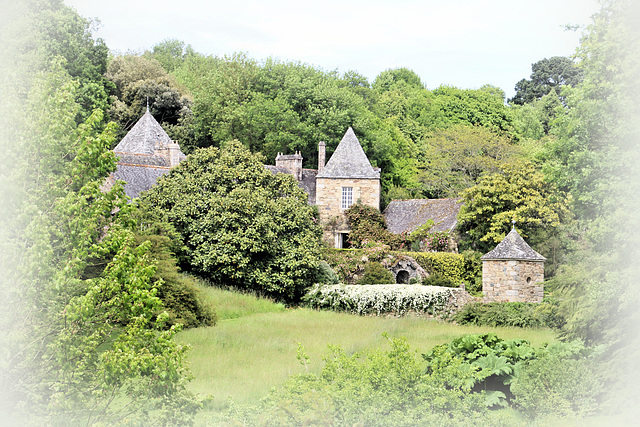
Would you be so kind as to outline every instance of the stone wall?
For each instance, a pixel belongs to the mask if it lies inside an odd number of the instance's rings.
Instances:
[[[520,302],[537,303],[542,302],[543,296],[544,262],[540,261],[508,260],[484,260],[482,274],[483,284],[483,302]]]
[[[359,179],[337,178],[316,178],[316,204],[318,208],[321,223],[325,226],[323,239],[333,245],[336,233],[348,233],[349,229],[344,213],[345,209],[341,209],[342,193],[342,187],[353,187],[352,199],[353,203],[359,201],[363,204],[379,209],[380,205],[380,183],[379,179]]]

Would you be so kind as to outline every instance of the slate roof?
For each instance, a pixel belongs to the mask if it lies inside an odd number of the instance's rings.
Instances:
[[[449,198],[445,199],[423,199],[401,200],[393,200],[388,204],[383,213],[387,223],[387,227],[392,233],[399,234],[403,232],[411,232],[423,225],[430,219],[434,221],[434,225],[430,231],[450,231],[454,229],[457,224],[457,216],[462,205],[462,201],[458,199]]]
[[[145,113],[113,150],[115,152],[134,154],[139,154],[154,155],[156,145],[163,146],[173,142],[168,135],[147,109]]]
[[[125,182],[124,189],[126,194],[131,198],[137,198],[142,191],[150,189],[156,182],[158,178],[169,172],[171,164],[168,157],[156,151],[156,149],[166,149],[167,145],[173,143],[168,135],[147,109],[145,113],[113,150],[118,158],[117,169],[105,183],[105,188],[109,188],[117,179]],[[178,156],[180,161],[187,157],[180,151]]]
[[[170,168],[161,166],[122,164],[118,163],[116,172],[114,172],[113,177],[116,180],[120,180],[125,181],[124,191],[131,198],[137,198],[141,192],[150,189],[156,182],[158,178],[169,172]]]
[[[308,203],[311,205],[315,205],[316,191],[316,180],[317,170],[309,169],[302,169],[302,181],[298,181],[298,186],[305,191],[308,195]],[[288,169],[271,165],[265,165],[265,167],[273,173],[283,173],[290,174],[290,171]]]
[[[540,261],[544,261],[547,259],[535,251],[527,244],[514,228],[510,232],[493,250],[482,256],[481,260],[519,260]]]
[[[380,172],[373,169],[352,128],[350,126],[331,157],[321,172],[317,174],[317,178],[349,178],[380,179]]]

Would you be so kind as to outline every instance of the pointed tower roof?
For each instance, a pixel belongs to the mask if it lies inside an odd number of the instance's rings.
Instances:
[[[539,261],[544,261],[547,259],[535,251],[528,245],[514,228],[510,232],[493,250],[482,256],[481,260],[516,260]]]
[[[380,174],[373,169],[352,128],[350,126],[331,157],[323,169],[317,175],[318,178],[359,178],[380,179]]]
[[[134,154],[140,154],[153,155],[156,146],[164,146],[173,142],[161,126],[151,114],[147,108],[146,112],[114,149],[113,152],[118,152]]]

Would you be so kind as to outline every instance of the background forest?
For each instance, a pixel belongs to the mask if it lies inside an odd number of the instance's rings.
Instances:
[[[601,415],[636,408],[639,379],[636,370],[638,353],[638,203],[640,191],[638,132],[639,64],[638,5],[629,0],[604,1],[572,57],[541,58],[515,87],[515,97],[507,100],[502,89],[488,85],[473,90],[446,86],[430,89],[409,68],[387,69],[370,82],[355,70],[340,74],[296,62],[250,58],[240,52],[226,56],[204,55],[180,40],[163,40],[146,52],[115,54],[91,33],[94,25],[58,0],[30,0],[3,5],[0,127],[4,165],[0,171],[1,302],[2,306],[0,402],[6,420],[31,424],[122,423],[150,418],[161,424],[189,423],[203,399],[187,389],[186,347],[173,338],[187,321],[166,313],[167,290],[190,289],[176,267],[182,260],[171,228],[160,215],[150,224],[143,207],[128,203],[120,186],[101,192],[100,185],[116,165],[112,149],[148,108],[185,153],[203,160],[225,150],[247,157],[246,164],[273,163],[277,153],[302,152],[306,168],[317,168],[317,142],[325,140],[329,157],[347,128],[352,126],[373,166],[382,168],[382,207],[395,199],[461,197],[465,204],[459,216],[460,248],[486,252],[507,233],[514,218],[527,241],[548,259],[547,284],[567,320],[559,334],[562,340],[580,339],[591,351],[604,398],[593,411]],[[212,308],[192,307],[194,323],[215,324]],[[403,343],[394,340],[392,353],[417,372],[416,360],[403,359]],[[277,293],[300,296],[300,289]],[[317,239],[317,232],[308,232],[307,241]],[[286,182],[276,188],[294,192]],[[310,254],[318,248],[309,242]]]

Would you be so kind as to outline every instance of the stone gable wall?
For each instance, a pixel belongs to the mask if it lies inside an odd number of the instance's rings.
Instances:
[[[483,302],[519,302],[538,303],[542,302],[543,296],[544,263],[540,261],[508,260],[485,260],[483,263],[482,278],[483,282]]]
[[[335,237],[335,233],[348,233],[349,230],[344,213],[345,209],[341,209],[342,191],[342,187],[353,187],[353,203],[359,201],[363,204],[379,209],[380,205],[380,181],[376,179],[323,178],[316,178],[316,204],[318,208],[321,223],[326,226],[323,238],[328,242],[333,245]],[[331,223],[330,228],[325,225],[329,223]]]

